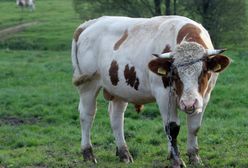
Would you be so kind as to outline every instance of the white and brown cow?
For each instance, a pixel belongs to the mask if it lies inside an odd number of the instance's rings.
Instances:
[[[22,11],[24,7],[26,7],[30,8],[31,11],[35,10],[35,1],[33,0],[16,0],[16,4],[22,8]]]
[[[124,136],[123,126],[124,114],[128,103],[135,103],[138,111],[143,103],[157,102],[162,117],[165,130],[170,135],[172,139],[169,146],[169,151],[173,166],[178,167],[182,166],[184,162],[180,159],[177,144],[177,137],[180,127],[180,123],[177,111],[177,107],[187,114],[188,133],[187,146],[187,151],[190,163],[195,164],[200,164],[201,162],[198,152],[197,133],[200,128],[203,114],[210,97],[211,92],[214,87],[219,72],[223,71],[230,63],[229,58],[219,53],[224,50],[215,50],[208,33],[201,25],[185,17],[177,16],[164,16],[148,18],[108,17],[106,16],[86,22],[78,27],[74,34],[74,38],[72,44],[72,61],[74,70],[73,81],[77,87],[80,95],[79,109],[82,132],[82,137],[81,146],[84,159],[96,162],[92,149],[90,137],[90,131],[95,116],[96,108],[96,98],[100,89],[103,88],[104,96],[109,102],[108,110],[110,115],[111,124],[115,138],[117,147],[117,153],[121,161],[128,162],[132,162],[133,160],[129,152]]]

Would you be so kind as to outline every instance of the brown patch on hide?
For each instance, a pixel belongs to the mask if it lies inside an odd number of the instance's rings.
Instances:
[[[184,25],[180,30],[178,33],[177,40],[177,44],[180,44],[183,40],[184,39],[189,42],[195,42],[202,45],[205,48],[207,48],[207,46],[203,40],[200,35],[201,31],[201,29],[196,26],[196,25],[188,23],[189,24]]]
[[[165,89],[166,88],[168,87],[170,83],[169,80],[170,80],[169,77],[168,77],[164,76],[166,77],[162,77],[162,81]]]
[[[218,54],[219,55],[215,55],[210,57],[209,56],[206,62],[207,66],[206,64],[207,69],[216,73],[218,73],[222,71],[227,68],[231,61],[230,60],[227,56],[222,55]]]
[[[114,46],[114,50],[118,50],[121,44],[127,39],[128,35],[128,31],[126,29],[125,31],[120,39],[116,42]]]
[[[89,82],[94,78],[97,73],[98,72],[93,73],[92,75],[88,75],[74,76],[72,80],[73,84],[76,86],[78,86],[84,83]]]
[[[139,79],[137,77],[134,85],[134,89],[137,90],[138,90],[139,83]]]
[[[142,111],[144,107],[144,105],[142,105],[134,104],[136,112],[138,112],[138,113]]]
[[[130,69],[128,63],[125,67],[124,74],[124,76],[126,80],[127,85],[129,85],[135,89],[136,90],[138,90],[139,84],[139,80],[136,76],[136,73],[135,68],[133,65]]]
[[[156,74],[162,76],[162,78],[161,78],[165,89],[166,88],[170,85],[169,81],[170,80],[168,76],[170,69],[171,66],[173,61],[171,58],[157,58],[155,59],[150,61],[148,65],[149,69]],[[159,69],[161,69],[166,73],[160,73]]]
[[[168,73],[172,64],[173,60],[174,59],[168,58],[157,58],[155,59],[150,61],[148,65],[148,66],[150,70],[158,75],[162,76],[166,76]],[[159,69],[161,68],[167,73],[165,74],[160,73]]]
[[[182,95],[183,89],[183,84],[180,78],[179,77],[178,73],[175,69],[172,74],[172,79],[171,79],[167,76],[162,77],[162,81],[165,89],[166,88],[169,86],[170,86],[170,80],[172,80],[171,82],[171,86],[174,82],[175,84],[175,89],[176,93],[179,97],[179,99]]]
[[[115,87],[117,85],[119,81],[118,76],[118,65],[116,60],[113,60],[109,69],[109,74],[111,82]]]
[[[179,73],[175,73],[174,75],[173,73],[173,79],[175,83],[175,87],[176,85],[175,89],[177,96],[178,94],[179,100],[181,98],[183,91],[183,83],[180,78],[178,74]]]
[[[104,87],[103,91],[103,95],[106,101],[107,100],[108,101],[112,101],[114,98],[113,94],[112,96]]]
[[[74,38],[76,42],[78,41],[80,34],[86,29],[83,28],[79,28],[75,30],[77,31],[74,32]]]
[[[208,82],[211,76],[211,73],[203,69],[203,70],[198,79],[198,90],[201,95],[201,96],[205,96],[206,92],[207,94]]]
[[[164,58],[158,58],[151,61],[150,61],[148,65],[150,70],[155,73],[161,76],[163,77],[161,78],[165,89],[166,88],[170,85],[170,78],[168,76],[171,65],[173,61],[172,59]],[[172,77],[171,82],[173,83],[174,81],[175,85],[175,89],[176,93],[179,97],[179,99],[182,95],[183,89],[183,84],[180,78],[179,77],[177,70],[174,70],[172,73]],[[158,73],[158,69],[159,67],[163,67],[168,73],[165,74],[167,75],[162,75]]]
[[[176,94],[180,97],[179,98],[182,96],[183,88],[183,84],[180,78],[179,77],[177,70],[174,70],[172,73],[172,79],[171,84],[175,83],[175,90]],[[166,88],[170,85],[170,78],[167,76],[163,76],[162,79],[162,81],[165,89]]]
[[[167,44],[162,52],[162,53],[166,53],[171,52],[171,48],[170,45]]]
[[[207,91],[206,91],[204,96],[210,93],[212,89],[211,85],[209,84],[207,88]]]

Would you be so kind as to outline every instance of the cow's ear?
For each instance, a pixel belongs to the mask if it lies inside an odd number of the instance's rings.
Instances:
[[[169,73],[170,68],[173,62],[173,59],[171,58],[156,58],[158,59],[151,60],[148,65],[148,66],[150,70],[158,75],[163,76],[167,76]]]
[[[231,61],[227,56],[221,55],[213,55],[215,56],[210,56],[207,60],[206,62],[207,68],[209,71],[212,71],[216,73],[223,71],[226,67],[227,68]]]

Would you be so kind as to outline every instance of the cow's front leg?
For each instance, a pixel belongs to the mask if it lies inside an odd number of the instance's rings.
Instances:
[[[190,164],[195,165],[203,165],[198,153],[199,148],[198,147],[197,134],[200,128],[203,114],[203,112],[192,115],[188,115],[187,117],[188,131],[187,148],[187,156],[188,154]]]
[[[128,149],[128,147],[126,144],[124,136],[124,128],[123,130],[124,122],[124,113],[126,109],[128,103],[125,102],[121,100],[115,98],[115,99],[109,102],[109,110],[111,125],[114,135],[117,147],[116,150],[116,155],[119,156],[121,162],[129,163],[133,162],[133,159]]]
[[[180,153],[177,144],[177,137],[179,133],[180,129],[180,122],[176,108],[176,100],[174,96],[172,94],[171,96],[171,100],[169,101],[168,95],[161,96],[163,97],[158,96],[157,101],[163,121],[164,126],[166,135],[167,136],[169,137],[168,146],[168,153],[169,151],[168,159],[172,160],[171,161],[171,167],[175,168],[186,167],[185,163],[184,162],[180,157]]]
[[[177,137],[179,133],[180,129],[180,125],[173,121],[168,124],[167,124],[165,129],[166,129],[167,136],[169,135],[168,141],[169,139],[168,146],[169,152],[168,159],[170,159],[172,163],[172,167],[175,168],[187,167],[186,166],[184,162],[180,157],[180,153],[177,144]]]

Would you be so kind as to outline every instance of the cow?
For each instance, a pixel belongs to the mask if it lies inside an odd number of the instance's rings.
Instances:
[[[23,11],[24,6],[25,7],[31,8],[29,9],[32,11],[36,10],[35,9],[35,1],[33,0],[16,0],[17,7],[18,6],[20,6]]]
[[[104,98],[109,101],[108,109],[110,117],[111,124],[117,147],[117,154],[122,162],[129,163],[134,161],[129,151],[125,140],[123,128],[124,122],[124,113],[129,102],[135,104],[136,109],[139,111],[143,104],[154,102],[157,103],[163,122],[165,133],[169,139],[168,144],[169,157],[171,160],[172,167],[181,167],[186,166],[181,158],[177,145],[177,138],[180,128],[180,123],[177,108],[186,113],[187,119],[187,126],[188,130],[187,141],[187,154],[189,158],[189,162],[194,165],[201,165],[202,162],[198,153],[199,149],[197,139],[197,134],[201,126],[202,118],[219,73],[226,69],[230,63],[231,59],[221,54],[225,49],[214,49],[214,48],[207,30],[200,24],[188,18],[180,16],[160,16],[149,18],[134,18],[124,17],[104,16],[99,18],[87,21],[79,26],[74,33],[72,44],[73,83],[78,90],[80,96],[79,107],[82,138],[81,145],[82,154],[85,160],[97,162],[93,152],[90,136],[90,132],[96,111],[96,97],[102,87]]]

